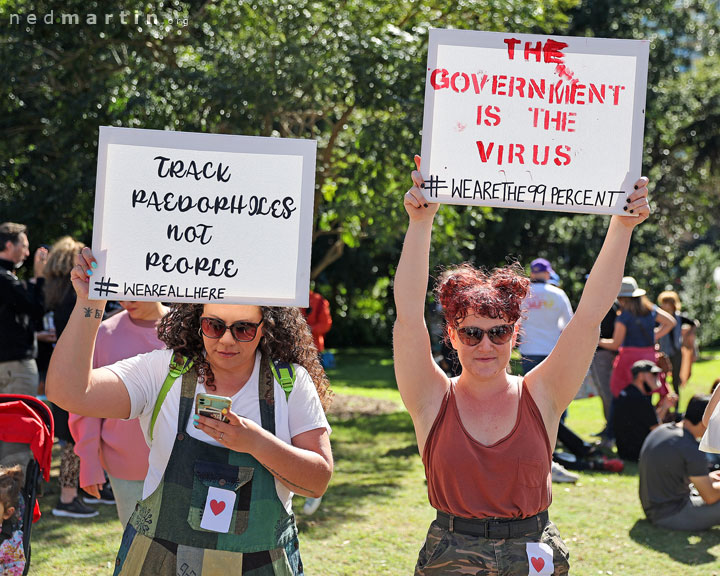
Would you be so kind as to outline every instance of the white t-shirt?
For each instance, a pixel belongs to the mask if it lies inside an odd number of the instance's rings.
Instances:
[[[149,436],[150,423],[155,403],[168,372],[173,350],[154,351],[117,362],[107,367],[122,379],[128,391],[131,402],[130,419],[138,418],[150,450],[148,474],[144,483],[143,498],[147,498],[159,485],[166,468],[176,436],[181,392],[180,377],[176,381],[165,398],[155,423],[152,443]],[[287,403],[282,386],[275,380],[275,436],[290,445],[293,437],[313,429],[324,428],[331,432],[312,379],[303,367],[295,365],[296,379]],[[254,367],[249,380],[232,398],[232,411],[261,425],[258,390],[261,353],[257,351]],[[195,427],[190,417],[186,427],[186,433],[199,440],[214,446],[221,446],[216,440]],[[275,483],[278,496],[288,512],[292,510],[292,492],[276,479]],[[196,386],[196,393],[214,393],[198,382]]]
[[[568,298],[563,290],[551,284],[539,282],[533,282],[530,286],[530,292],[522,302],[521,342],[519,348],[521,355],[529,355],[548,356],[553,349],[562,331],[573,316],[573,310]]]

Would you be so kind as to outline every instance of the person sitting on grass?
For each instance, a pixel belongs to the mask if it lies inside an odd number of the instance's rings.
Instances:
[[[639,360],[632,365],[631,370],[633,381],[623,389],[615,400],[614,429],[618,455],[624,460],[636,462],[639,458],[640,450],[645,439],[652,430],[662,423],[671,406],[675,405],[677,401],[677,395],[670,393],[659,400],[655,408],[652,404],[652,394],[659,391],[662,386],[658,376],[662,371],[654,362],[647,360]]]
[[[694,531],[707,529],[720,524],[720,471],[708,472],[707,457],[699,450],[698,441],[707,428],[702,419],[709,401],[709,395],[695,395],[690,399],[682,421],[660,425],[648,435],[641,449],[639,463],[639,492],[641,503],[647,518],[654,524],[664,529]]]
[[[409,223],[393,289],[397,315],[394,327],[394,367],[399,391],[412,419],[426,474],[430,504],[437,510],[415,568],[416,576],[446,575],[452,573],[522,575],[540,571],[557,576],[569,574],[569,553],[547,511],[551,501],[551,462],[560,416],[579,390],[595,351],[601,320],[612,305],[620,285],[633,229],[649,217],[647,178],[638,180],[625,205],[628,216],[612,216],[602,249],[594,265],[575,314],[560,336],[557,344],[547,358],[522,378],[508,373],[511,354],[516,341],[522,301],[528,293],[529,281],[518,264],[486,272],[467,264],[446,270],[437,283],[436,294],[443,308],[448,339],[457,351],[462,370],[459,377],[450,379],[434,361],[424,317],[432,228],[438,204],[426,202],[421,191],[420,157],[414,157],[418,169],[412,173],[413,187],[403,196]]]

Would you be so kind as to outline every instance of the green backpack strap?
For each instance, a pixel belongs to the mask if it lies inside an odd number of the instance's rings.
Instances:
[[[175,362],[175,356],[174,354],[169,366],[169,371],[159,393],[154,406],[150,424],[150,439],[152,442],[153,436],[153,432],[155,423],[162,405],[169,391],[176,379],[184,374],[192,368],[193,361],[184,356],[180,356],[180,362]]]
[[[288,362],[278,361],[272,361],[270,364],[270,368],[273,374],[274,378],[279,382],[285,393],[287,401],[292,390],[296,377],[296,372],[293,364]]]

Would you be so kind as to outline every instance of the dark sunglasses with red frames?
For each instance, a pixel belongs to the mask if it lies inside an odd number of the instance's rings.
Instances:
[[[491,342],[496,345],[506,344],[511,339],[514,332],[514,324],[507,324],[495,326],[487,330],[472,326],[457,328],[458,337],[462,343],[468,346],[474,346],[478,345],[486,334]]]
[[[205,336],[212,339],[218,339],[222,337],[228,329],[229,329],[234,340],[240,342],[250,342],[256,337],[258,328],[263,321],[256,323],[248,321],[238,321],[228,326],[224,321],[216,318],[206,317],[201,317],[200,320],[201,333]]]

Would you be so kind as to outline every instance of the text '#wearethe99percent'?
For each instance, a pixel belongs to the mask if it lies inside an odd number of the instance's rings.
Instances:
[[[501,182],[483,181],[471,179],[458,179],[452,178],[450,182],[450,198],[458,200],[473,200],[524,203],[561,206],[613,206],[616,197],[626,194],[620,190],[597,190],[550,187],[544,184],[528,185],[518,185],[513,182]],[[438,197],[438,190],[448,189],[447,182],[432,176],[422,185],[431,198]]]

